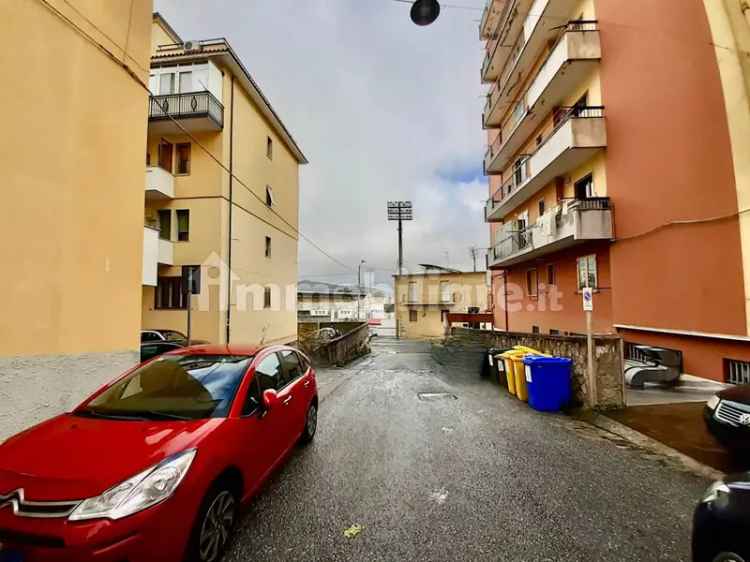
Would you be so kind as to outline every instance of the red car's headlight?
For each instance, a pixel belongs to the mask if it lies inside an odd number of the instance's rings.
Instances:
[[[100,495],[85,500],[70,514],[69,519],[74,521],[98,518],[119,519],[136,513],[154,505],[170,497],[174,492],[186,474],[196,454],[196,450],[192,449],[175,455],[111,488]]]

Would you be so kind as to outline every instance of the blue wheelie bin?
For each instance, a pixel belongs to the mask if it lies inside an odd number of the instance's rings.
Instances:
[[[529,405],[536,410],[546,412],[555,412],[560,410],[570,401],[572,394],[571,376],[572,370],[572,360],[564,357],[549,357],[528,355],[524,358],[525,376],[527,385]]]

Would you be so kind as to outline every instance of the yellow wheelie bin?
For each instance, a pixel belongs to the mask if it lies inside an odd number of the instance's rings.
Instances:
[[[524,357],[528,355],[533,355],[548,356],[548,355],[529,347],[521,346],[515,346],[513,350],[517,352],[512,356],[514,378],[515,394],[521,401],[528,402],[528,396],[525,373],[525,366],[523,362]]]
[[[500,355],[504,361],[508,390],[512,395],[516,395],[515,370],[513,358],[517,355],[525,356],[525,353],[514,349]]]

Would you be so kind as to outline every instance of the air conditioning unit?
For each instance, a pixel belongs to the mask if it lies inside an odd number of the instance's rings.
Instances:
[[[202,51],[202,44],[198,41],[192,40],[184,42],[184,49],[186,53],[198,52]]]

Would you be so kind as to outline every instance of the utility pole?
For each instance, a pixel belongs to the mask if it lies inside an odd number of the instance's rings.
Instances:
[[[479,253],[479,248],[475,246],[471,246],[470,248],[469,246],[469,252],[472,258],[473,264],[473,271],[477,273],[477,260]]]
[[[412,209],[412,205],[411,201],[390,201],[387,203],[388,221],[398,221],[398,274],[403,275],[403,228],[402,221],[409,221],[413,220]]]

